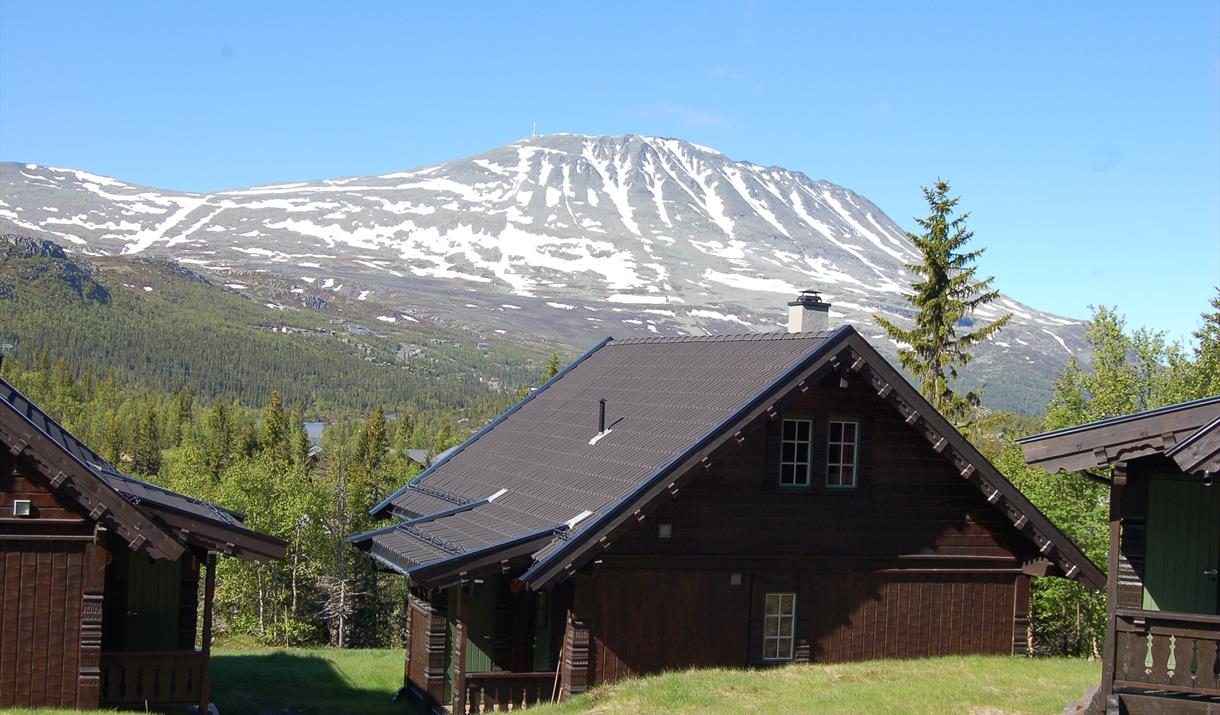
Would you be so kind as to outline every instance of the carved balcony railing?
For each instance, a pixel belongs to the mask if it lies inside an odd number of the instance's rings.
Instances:
[[[465,674],[466,692],[466,713],[473,714],[492,712],[516,711],[541,702],[550,702],[555,686],[556,672],[498,672],[475,672]]]
[[[100,702],[102,706],[135,705],[141,707],[188,705],[199,704],[201,681],[206,663],[203,653],[196,650],[184,651],[104,651],[100,657],[101,685]]]
[[[1114,675],[1115,686],[1214,696],[1220,696],[1220,616],[1125,609],[1117,609]]]

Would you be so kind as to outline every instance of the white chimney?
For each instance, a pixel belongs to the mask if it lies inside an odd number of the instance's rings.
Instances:
[[[830,304],[821,300],[818,291],[812,290],[803,290],[794,301],[788,303],[789,308],[788,319],[788,333],[823,332],[829,330],[829,312]]]

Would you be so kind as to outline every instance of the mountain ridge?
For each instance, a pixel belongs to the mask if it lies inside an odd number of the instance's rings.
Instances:
[[[315,291],[377,298],[413,319],[453,321],[521,337],[548,335],[576,350],[608,332],[635,335],[782,330],[785,303],[803,288],[817,288],[832,304],[832,320],[848,320],[889,355],[897,349],[870,319],[877,313],[908,321],[912,313],[904,297],[914,276],[905,266],[919,258],[904,233],[877,205],[849,189],[787,169],[733,160],[713,149],[670,138],[634,136],[598,137],[565,134],[528,138],[457,160],[382,174],[274,184],[205,193],[161,191],[78,170],[14,164],[0,165],[0,231],[31,233],[92,255],[141,254],[168,256],[210,276],[232,271],[270,271]],[[1087,360],[1081,322],[1045,313],[1005,298],[975,314],[982,321],[1013,311],[1013,324],[979,352],[966,382],[995,382],[1004,407],[1040,408],[1053,376],[1072,354]],[[1015,373],[1023,385],[1008,385]]]

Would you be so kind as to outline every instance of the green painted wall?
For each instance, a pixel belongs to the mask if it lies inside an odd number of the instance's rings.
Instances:
[[[469,637],[466,656],[467,672],[486,672],[492,670],[492,655],[494,646],[496,578],[488,578],[482,583],[471,584],[468,606],[469,624]]]
[[[550,592],[540,591],[535,594],[534,641],[533,664],[534,671],[541,672],[553,670],[554,664],[550,648],[550,643],[552,638]]]
[[[1153,475],[1149,479],[1143,606],[1149,610],[1210,614],[1217,614],[1218,577],[1204,573],[1220,567],[1220,486],[1205,487],[1200,479]]]
[[[177,561],[151,560],[141,553],[130,554],[128,564],[127,605],[125,623],[125,650],[176,650],[178,646],[178,621],[180,612],[181,564]]]

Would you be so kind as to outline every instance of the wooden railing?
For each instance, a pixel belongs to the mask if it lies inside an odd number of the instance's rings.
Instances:
[[[206,660],[202,651],[104,651],[100,657],[101,680],[100,704],[104,706],[133,705],[143,707],[199,704],[201,681]]]
[[[466,692],[466,713],[474,714],[498,711],[515,711],[542,702],[549,702],[552,698],[555,685],[555,671],[518,673],[510,672],[474,672],[465,674]]]
[[[1115,686],[1216,696],[1220,696],[1220,616],[1125,609],[1117,609],[1114,675]]]

